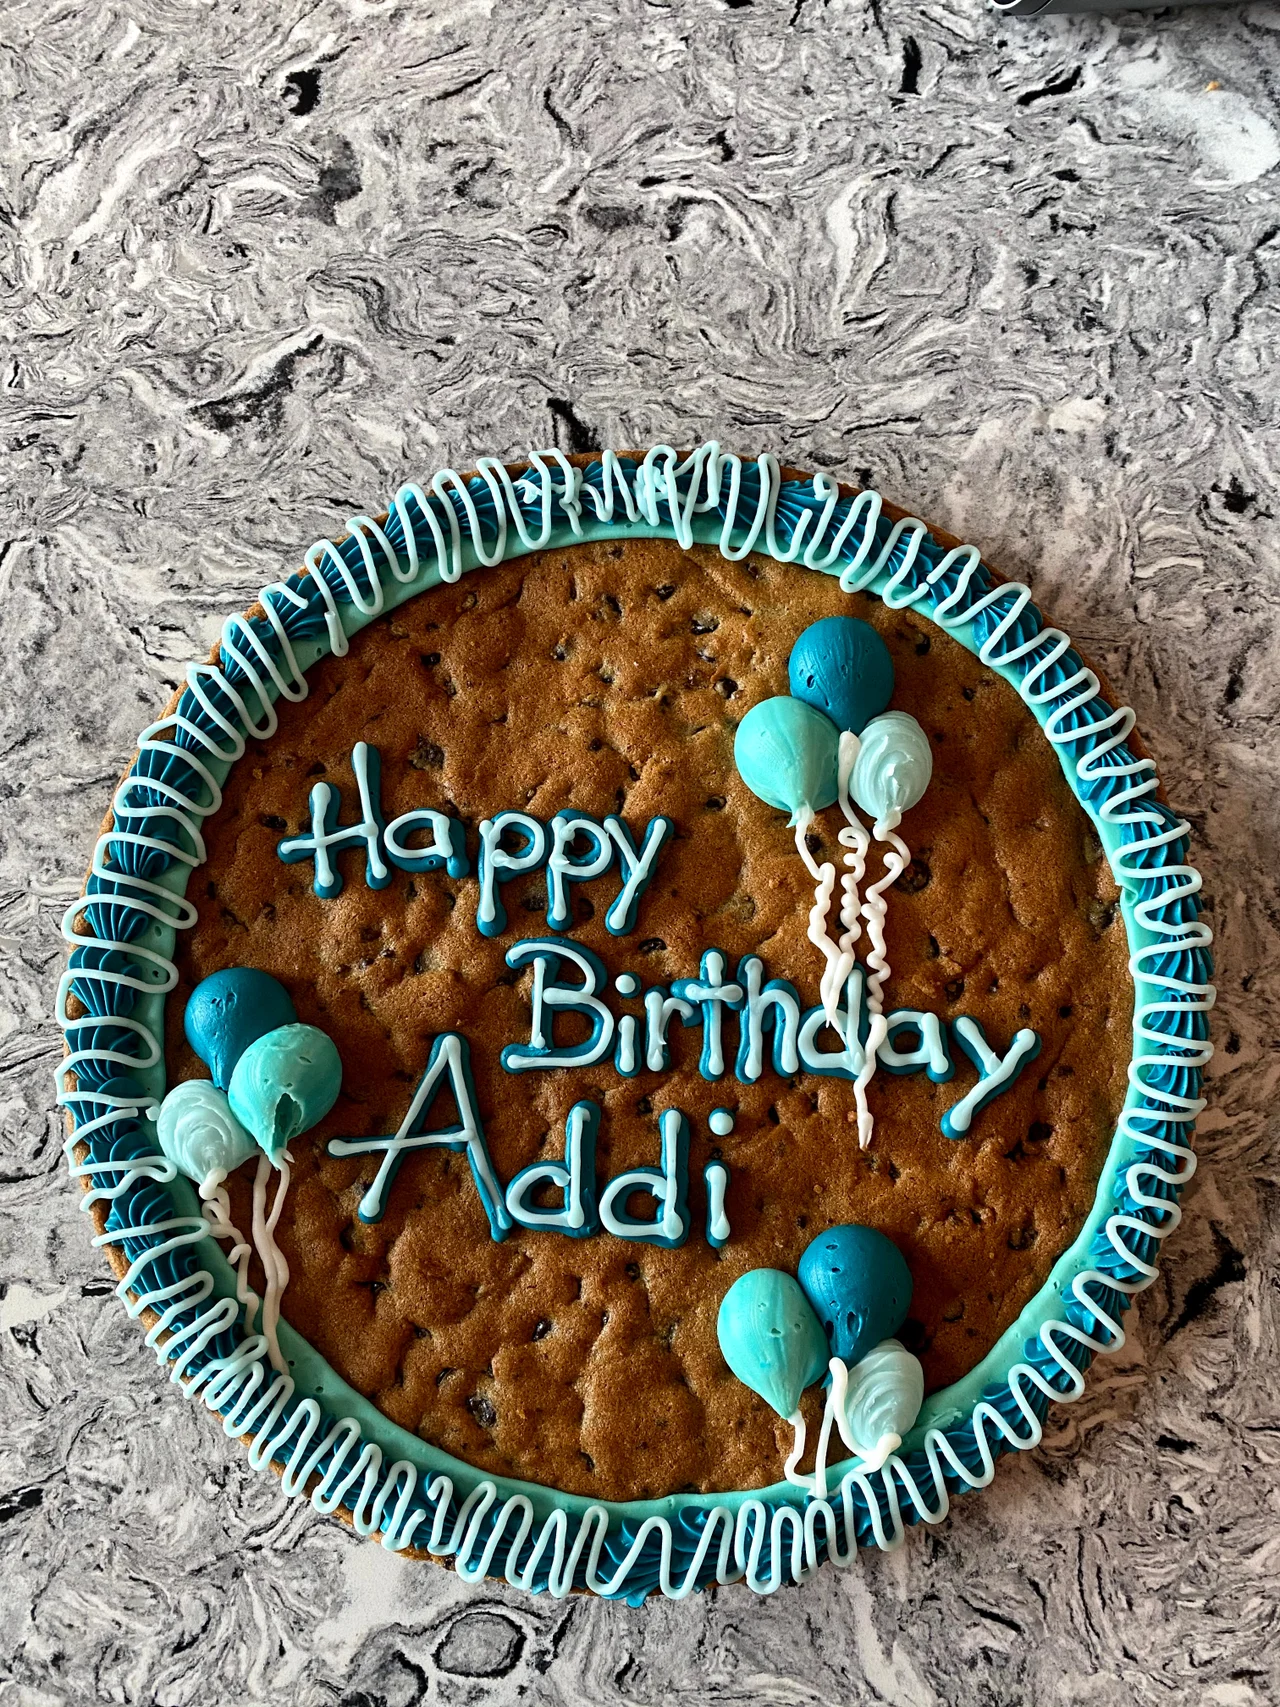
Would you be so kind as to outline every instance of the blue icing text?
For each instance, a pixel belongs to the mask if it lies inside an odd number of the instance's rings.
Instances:
[[[316,782],[309,797],[310,833],[282,839],[278,845],[279,856],[286,864],[314,860],[314,891],[325,900],[337,896],[344,883],[330,856],[331,850],[361,846],[365,854],[365,877],[369,888],[380,889],[389,884],[392,866],[414,873],[445,866],[451,878],[465,876],[469,870],[461,823],[434,809],[416,808],[385,824],[380,801],[380,756],[376,748],[360,741],[353,749],[350,762],[357,786],[361,816],[359,823],[339,826],[340,792],[328,782]],[[408,848],[402,838],[423,828],[431,830],[432,840],[426,847]]]
[[[342,1157],[382,1152],[382,1159],[374,1180],[365,1193],[358,1208],[359,1219],[369,1223],[381,1220],[386,1208],[386,1198],[405,1154],[414,1149],[443,1148],[453,1151],[465,1150],[495,1242],[504,1239],[513,1223],[494,1169],[476,1107],[468,1044],[459,1034],[443,1033],[434,1040],[426,1067],[401,1124],[395,1135],[357,1140],[331,1139],[327,1148],[331,1156]],[[441,1130],[425,1132],[422,1125],[443,1085],[447,1081],[458,1112],[459,1125]]]

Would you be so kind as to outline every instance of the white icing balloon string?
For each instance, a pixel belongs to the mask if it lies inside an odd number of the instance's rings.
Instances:
[[[806,834],[814,819],[814,813],[806,807],[798,814],[795,831],[796,848],[815,883],[814,904],[808,915],[808,939],[821,951],[825,962],[820,988],[822,1005],[828,1021],[839,1031],[837,1011],[844,984],[853,966],[852,956],[842,952],[828,935],[827,925],[836,878],[834,863],[824,862],[820,867],[808,848]]]
[[[271,1161],[264,1153],[259,1160],[253,1191],[253,1232],[254,1244],[266,1276],[266,1288],[260,1331],[266,1340],[269,1358],[274,1368],[282,1374],[288,1374],[287,1364],[280,1349],[277,1336],[281,1298],[290,1278],[288,1265],[274,1238],[290,1179],[290,1157],[287,1151],[280,1157],[279,1182],[269,1216],[266,1211],[267,1184],[273,1170]]]
[[[211,1236],[219,1240],[233,1241],[232,1249],[227,1253],[228,1261],[236,1271],[236,1296],[243,1308],[244,1331],[251,1334],[260,1300],[248,1279],[248,1263],[253,1247],[243,1236],[231,1220],[229,1196],[222,1182],[226,1175],[215,1170],[209,1174],[200,1186],[203,1213]]]
[[[892,1432],[883,1434],[870,1446],[857,1438],[851,1427],[848,1415],[849,1368],[841,1358],[833,1356],[829,1362],[830,1384],[816,1449],[814,1472],[810,1475],[801,1474],[797,1468],[804,1449],[804,1425],[799,1413],[789,1420],[798,1426],[796,1443],[785,1467],[786,1479],[794,1485],[802,1487],[817,1499],[825,1498],[827,1493],[827,1466],[833,1424],[847,1449],[855,1455],[855,1463],[842,1466],[841,1477],[880,1470],[902,1443],[902,1436]]]
[[[839,844],[845,849],[844,862],[847,869],[841,880],[842,889],[840,950],[850,955],[861,934],[861,908],[859,888],[865,874],[867,853],[870,846],[870,836],[857,814],[850,793],[850,780],[860,747],[859,736],[847,731],[841,734],[838,752],[838,801],[847,823],[838,833]]]
[[[893,885],[910,864],[911,856],[908,846],[895,832],[901,814],[895,811],[873,825],[876,841],[887,844],[883,855],[885,867],[882,877],[866,889],[861,910],[870,947],[867,957],[868,976],[865,995],[869,1027],[862,1068],[855,1083],[860,1147],[866,1150],[871,1140],[874,1123],[865,1099],[865,1090],[875,1073],[879,1049],[887,1037],[888,1026],[883,1011],[883,988],[890,972],[884,931],[887,909],[883,892]]]
[[[805,1420],[801,1411],[798,1409],[787,1419],[793,1429],[794,1433],[792,1450],[785,1463],[784,1472],[786,1480],[797,1486],[809,1488],[812,1479],[803,1475],[797,1470],[804,1453],[807,1433]]]
[[[230,1200],[220,1171],[211,1172],[201,1184],[202,1212],[212,1238],[233,1243],[226,1259],[236,1271],[236,1298],[243,1308],[244,1332],[253,1334],[257,1312],[262,1307],[261,1331],[272,1366],[283,1375],[289,1372],[277,1339],[281,1298],[290,1278],[288,1264],[274,1237],[290,1180],[289,1153],[281,1158],[279,1182],[269,1215],[266,1209],[267,1185],[273,1168],[265,1153],[259,1156],[253,1191],[253,1242],[247,1241],[230,1218]],[[265,1302],[254,1290],[248,1278],[249,1257],[256,1248],[266,1279]]]

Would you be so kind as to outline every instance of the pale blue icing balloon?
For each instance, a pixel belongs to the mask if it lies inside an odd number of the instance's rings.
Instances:
[[[268,1033],[248,1046],[235,1065],[228,1093],[232,1110],[275,1164],[290,1141],[320,1122],[337,1101],[342,1079],[341,1061],[335,1045],[325,1033],[308,1025],[290,1024]]]
[[[858,1445],[868,1468],[879,1468],[900,1445],[916,1421],[924,1400],[924,1374],[920,1362],[892,1337],[871,1348],[850,1371],[844,1406],[846,1428]]]
[[[856,1363],[877,1344],[893,1335],[906,1318],[913,1290],[911,1273],[897,1245],[877,1229],[855,1224],[834,1226],[813,1239],[802,1255],[798,1269],[799,1282],[826,1333],[832,1352],[850,1366]]]
[[[849,616],[831,616],[808,626],[797,639],[788,661],[791,695],[823,712],[839,730],[861,734],[867,723],[888,706],[894,688],[894,671],[889,651],[877,631],[865,621]]]
[[[922,799],[932,775],[932,751],[928,737],[916,719],[902,711],[889,711],[873,719],[864,730],[850,780],[850,791],[858,806],[877,821],[899,817]]]
[[[165,1096],[156,1118],[160,1148],[182,1173],[200,1185],[210,1176],[225,1177],[258,1151],[254,1139],[235,1116],[225,1093],[207,1080],[188,1080],[175,1085]]]
[[[798,1408],[802,1392],[825,1372],[829,1352],[820,1326],[798,1282],[786,1272],[770,1269],[755,1269],[741,1276],[723,1297],[716,1326],[721,1350],[733,1374],[767,1401],[781,1417],[790,1418]]]
[[[835,802],[837,791],[837,757],[839,733],[829,718],[802,701],[785,695],[766,700],[749,709],[737,731],[734,746],[735,763],[743,780],[756,796],[773,807],[790,812],[793,825],[802,810],[819,811]]]
[[[273,976],[255,969],[232,967],[214,974],[197,985],[188,1001],[184,1017],[184,1032],[195,1053],[209,1066],[215,1085],[226,1090],[236,1063],[249,1045],[268,1032],[297,1021],[296,1011],[286,989]]]

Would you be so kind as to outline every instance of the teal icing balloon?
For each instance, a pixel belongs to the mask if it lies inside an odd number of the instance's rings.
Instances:
[[[832,1352],[848,1365],[854,1365],[877,1344],[893,1335],[907,1316],[913,1289],[911,1273],[898,1247],[885,1234],[867,1226],[848,1224],[832,1227],[812,1240],[802,1255],[798,1269],[799,1282],[826,1333]]]
[[[932,775],[932,751],[928,737],[916,719],[903,711],[889,711],[873,719],[864,730],[850,779],[850,791],[857,805],[876,821],[899,817],[922,799]]]
[[[722,1299],[717,1322],[718,1339],[725,1360],[736,1377],[767,1401],[781,1417],[790,1418],[798,1408],[802,1392],[825,1372],[828,1360],[827,1344],[816,1316],[797,1281],[786,1272],[770,1269],[755,1269],[739,1277]]]
[[[839,733],[829,718],[804,701],[783,695],[766,700],[749,709],[737,731],[734,746],[735,764],[745,784],[765,803],[790,813],[793,825],[802,810],[819,811],[835,802],[837,791],[837,758]]]
[[[175,1085],[165,1096],[156,1118],[160,1148],[184,1175],[201,1185],[212,1176],[215,1184],[257,1152],[254,1139],[235,1116],[225,1093],[207,1080],[188,1080]]]
[[[290,1141],[320,1122],[337,1101],[342,1079],[341,1059],[331,1039],[317,1028],[292,1023],[272,1031],[249,1045],[235,1065],[228,1093],[232,1111],[275,1164]]]
[[[250,1044],[269,1032],[297,1021],[297,1015],[286,989],[273,976],[255,969],[232,967],[209,976],[194,988],[184,1013],[184,1029],[189,1044],[210,1069],[215,1085],[224,1090],[228,1087],[235,1064]]]
[[[876,630],[866,622],[850,616],[831,616],[812,624],[801,633],[792,650],[788,666],[791,695],[823,712],[839,730],[861,734],[869,721],[888,706],[894,688],[894,669],[888,649]]]

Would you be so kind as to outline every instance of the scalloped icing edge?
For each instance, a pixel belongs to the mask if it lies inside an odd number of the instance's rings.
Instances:
[[[909,1523],[943,1521],[953,1493],[988,1485],[1000,1454],[1037,1446],[1050,1401],[1079,1398],[1091,1357],[1125,1343],[1120,1318],[1132,1297],[1154,1281],[1158,1246],[1180,1221],[1179,1193],[1196,1169],[1189,1145],[1209,1043],[1211,934],[1196,911],[1200,877],[1186,861],[1188,826],[1158,800],[1154,761],[1128,749],[1134,713],[1113,708],[1063,633],[1045,627],[1025,585],[993,580],[973,546],[941,547],[916,518],[887,519],[875,492],[844,493],[830,476],[786,480],[770,454],[749,463],[709,443],[685,457],[662,445],[639,457],[569,458],[549,450],[511,468],[486,458],[469,478],[442,470],[430,487],[403,486],[381,522],[357,516],[341,542],[318,541],[298,574],[264,589],[257,606],[225,623],[216,664],[192,665],[174,706],[140,735],[139,753],[117,792],[82,895],[62,923],[73,951],[57,997],[68,1050],[56,1076],[70,1131],[65,1150],[120,1277],[117,1290],[131,1316],[151,1319],[146,1339],[174,1381],[246,1441],[254,1468],[278,1467],[286,1493],[348,1516],[359,1534],[451,1561],[466,1581],[497,1574],[515,1586],[561,1598],[576,1587],[639,1604],[653,1591],[678,1600],[704,1585],[744,1580],[758,1594],[807,1579],[824,1559],[847,1566],[861,1545],[899,1546]],[[205,854],[199,825],[220,806],[222,781],[250,738],[268,739],[276,727],[275,700],[306,697],[306,669],[369,622],[441,581],[533,551],[621,535],[713,544],[732,562],[754,551],[840,577],[840,586],[928,616],[1016,689],[1058,752],[1065,776],[1095,827],[1119,885],[1135,993],[1129,1088],[1088,1219],[1041,1289],[974,1371],[928,1399],[913,1432],[879,1472],[847,1471],[824,1500],[782,1483],[760,1490],[610,1504],[485,1474],[393,1425],[282,1322],[280,1335],[293,1375],[270,1372],[263,1338],[239,1333],[232,1272],[199,1213],[194,1190],[144,1138],[142,1122],[164,1092],[162,1005],[176,981],[175,932],[195,922],[185,883]],[[85,1012],[67,1015],[69,993]]]

